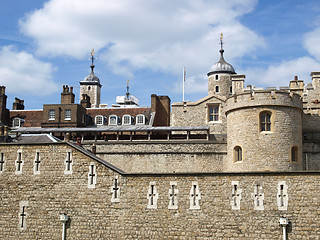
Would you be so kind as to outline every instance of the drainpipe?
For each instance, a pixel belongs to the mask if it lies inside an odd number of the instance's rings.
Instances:
[[[288,239],[286,237],[287,234],[286,233],[287,224],[288,226],[289,222],[287,218],[282,216],[281,218],[280,216],[279,222],[283,229],[283,240],[284,240]]]
[[[63,224],[62,236],[62,240],[66,240],[66,222],[67,222],[69,218],[68,219],[68,215],[67,215],[64,213],[60,215],[60,220]]]

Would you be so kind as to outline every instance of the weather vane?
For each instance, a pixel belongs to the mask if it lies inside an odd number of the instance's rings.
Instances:
[[[88,59],[92,61],[92,65],[94,65],[94,60],[98,58],[95,58],[94,55],[95,54],[94,50],[93,48],[91,51],[91,55],[90,53],[91,57]]]
[[[220,41],[221,49],[223,49],[223,33],[221,33],[220,36]]]

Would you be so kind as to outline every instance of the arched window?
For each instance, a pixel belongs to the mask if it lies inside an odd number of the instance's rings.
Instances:
[[[218,93],[219,91],[219,86],[216,86],[215,88],[215,92]]]
[[[18,117],[17,117],[13,119],[12,123],[12,127],[21,127],[24,123],[24,119],[22,119]]]
[[[136,125],[141,125],[139,124],[144,125],[145,123],[145,116],[143,114],[139,114],[136,118]]]
[[[90,85],[89,87],[88,85],[87,90],[90,91],[91,89]]]
[[[234,162],[238,162],[242,161],[242,148],[240,146],[236,146],[235,148],[234,146]]]
[[[291,149],[291,161],[294,162],[298,162],[298,147],[297,146],[293,146]]]
[[[109,125],[117,125],[118,123],[118,117],[116,115],[112,115],[110,116],[109,117]]]
[[[219,78],[219,76],[217,75],[215,75],[215,80],[218,80]]]
[[[122,124],[125,125],[131,125],[131,121],[132,123],[131,119],[132,119],[130,115],[124,115],[122,118]]]
[[[101,115],[99,115],[95,117],[95,124],[98,125],[103,125],[104,123],[104,117]]]
[[[272,116],[271,112],[265,111],[260,113],[260,131],[271,131],[271,114]]]

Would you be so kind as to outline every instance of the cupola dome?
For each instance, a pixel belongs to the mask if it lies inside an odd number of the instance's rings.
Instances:
[[[220,53],[220,58],[218,62],[213,65],[210,69],[208,74],[207,75],[209,76],[213,74],[222,73],[232,74],[236,74],[236,73],[232,65],[228,63],[224,60],[223,54],[224,52],[222,38],[223,35],[221,35],[220,42],[221,46]]]

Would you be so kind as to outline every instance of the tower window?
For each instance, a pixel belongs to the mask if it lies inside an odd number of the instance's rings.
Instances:
[[[209,106],[208,121],[211,122],[215,121],[219,121],[219,105],[212,105],[214,106]]]
[[[215,80],[218,80],[219,78],[219,76],[217,75],[215,75]]]
[[[219,86],[216,86],[215,88],[215,92],[218,93],[219,91]]]
[[[271,131],[271,112],[269,112],[265,111],[265,112],[260,113],[260,131]]]
[[[298,162],[298,147],[297,146],[293,146],[291,149],[291,161],[294,162]]]
[[[90,85],[89,87],[88,85],[87,90],[90,91],[91,89]]]
[[[235,148],[234,146],[234,162],[241,162],[242,160],[242,148],[240,146],[236,146]]]
[[[230,94],[232,94],[232,86],[230,86]]]

